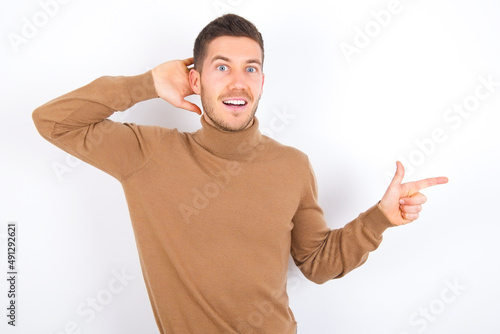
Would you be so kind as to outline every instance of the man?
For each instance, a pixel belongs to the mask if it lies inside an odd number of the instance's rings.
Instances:
[[[193,58],[167,62],[143,74],[129,77],[102,77],[85,86],[51,101],[34,111],[33,118],[41,135],[62,149],[110,174],[121,182],[127,199],[144,277],[157,324],[161,333],[296,333],[297,325],[288,304],[286,277],[289,254],[308,279],[320,283],[343,276],[366,261],[369,252],[377,248],[381,241],[383,231],[392,226],[405,224],[417,219],[425,198],[419,189],[448,182],[446,178],[434,178],[403,184],[403,167],[398,161],[396,174],[380,202],[341,229],[329,230],[317,201],[316,181],[306,155],[293,148],[284,146],[260,133],[255,115],[264,84],[264,49],[261,35],[253,24],[238,16],[230,14],[218,18],[205,27],[196,39]],[[128,109],[139,101],[160,97],[177,107],[201,114],[202,128],[193,134],[159,127],[117,123],[106,119],[116,111]],[[201,95],[203,114],[199,107],[184,98],[193,94]]]

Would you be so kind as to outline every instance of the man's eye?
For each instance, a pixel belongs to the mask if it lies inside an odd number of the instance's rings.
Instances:
[[[227,70],[227,66],[225,65],[220,65],[216,68],[220,71],[225,71]]]
[[[257,72],[257,69],[254,67],[248,67],[247,70],[247,72],[253,73]]]

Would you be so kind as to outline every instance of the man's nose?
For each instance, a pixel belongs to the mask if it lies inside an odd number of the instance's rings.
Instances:
[[[246,87],[245,78],[245,72],[243,71],[233,71],[231,74],[230,82],[229,83],[228,88],[232,90],[233,89],[242,89]]]

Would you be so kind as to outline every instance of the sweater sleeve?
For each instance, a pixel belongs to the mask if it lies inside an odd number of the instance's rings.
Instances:
[[[140,101],[158,97],[154,85],[151,70],[143,74],[135,76],[107,76],[101,77],[82,87],[48,102],[34,110],[32,115],[36,128],[43,137],[53,144],[72,155],[100,169],[121,181],[129,175],[146,164],[161,140],[162,128],[150,126],[139,126],[132,123],[121,123],[106,119],[116,111],[124,111]]]
[[[393,226],[376,205],[372,207],[342,228],[330,230],[326,224],[322,210],[317,201],[317,186],[314,174],[309,163],[309,181],[298,209],[293,219],[291,254],[295,263],[308,279],[318,284],[322,284],[329,280],[342,277],[354,269],[362,265],[367,259],[369,253],[377,248],[382,240],[382,233],[389,227]]]

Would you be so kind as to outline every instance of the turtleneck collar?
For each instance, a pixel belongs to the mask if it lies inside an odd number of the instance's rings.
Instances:
[[[216,128],[208,123],[203,116],[200,119],[202,125],[201,129],[193,133],[193,139],[200,145],[212,153],[223,158],[238,160],[252,153],[254,149],[262,140],[262,135],[259,130],[259,120],[254,116],[253,123],[249,128],[235,132],[226,131]]]

